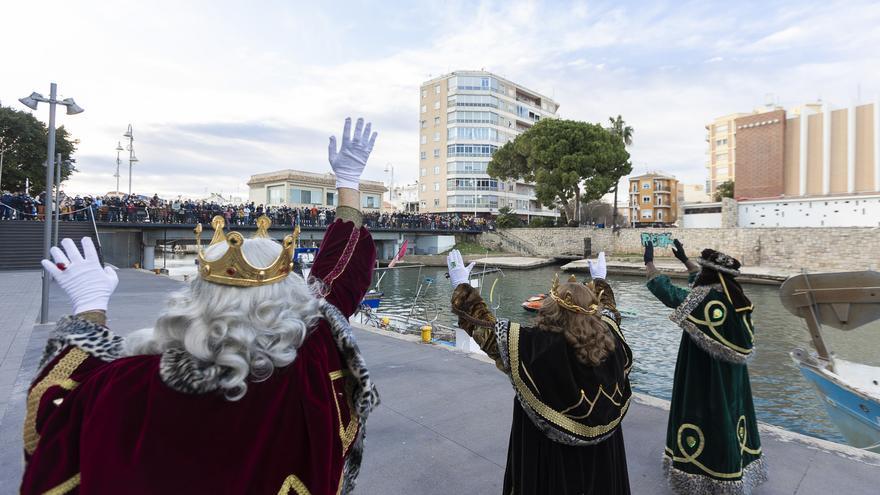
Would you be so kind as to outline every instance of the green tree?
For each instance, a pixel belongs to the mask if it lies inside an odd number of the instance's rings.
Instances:
[[[734,198],[735,185],[733,180],[729,180],[722,183],[717,186],[716,191],[714,195],[714,201],[718,202],[722,201],[722,198]]]
[[[47,154],[48,128],[30,113],[0,106],[0,135],[6,143],[14,143],[4,154],[2,176],[0,190],[20,191],[24,189],[26,180],[29,179],[31,190],[35,195],[44,190],[46,170],[44,166]],[[63,161],[71,158],[76,149],[76,144],[63,126],[56,129],[56,153],[61,153]],[[63,166],[61,173],[62,181],[67,179],[76,169],[71,166]]]
[[[521,219],[511,212],[511,207],[506,206],[499,209],[499,213],[495,221],[497,228],[510,228],[521,227],[523,223]]]
[[[634,131],[632,127],[626,125],[620,114],[616,118],[608,117],[611,125],[610,130],[622,140],[625,147],[631,145]],[[612,218],[613,228],[615,231],[618,227],[618,191],[620,178],[632,172],[632,165],[628,160],[615,170],[614,174],[619,174],[614,186],[614,198]]]
[[[525,132],[503,146],[494,154],[488,168],[489,175],[502,180],[520,179],[535,183],[535,196],[545,207],[559,207],[569,219],[579,219],[580,203],[597,199],[608,192],[619,177],[620,164],[627,163],[629,156],[622,141],[610,131],[597,124],[561,119],[544,119]]]

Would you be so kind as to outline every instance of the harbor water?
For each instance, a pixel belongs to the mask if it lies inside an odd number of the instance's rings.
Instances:
[[[755,305],[753,319],[756,331],[756,353],[748,365],[758,420],[821,439],[846,443],[828,417],[816,394],[789,357],[789,352],[797,347],[811,349],[809,335],[803,321],[787,312],[779,301],[778,286],[744,285],[745,292]],[[644,277],[612,276],[608,279],[615,292],[619,309],[625,313],[622,327],[634,353],[634,364],[631,379],[635,391],[665,399],[670,399],[676,357],[682,331],[668,319],[671,310],[657,301],[646,288]],[[380,314],[410,314],[420,283],[423,289],[417,304],[419,313],[437,317],[437,323],[454,325],[455,319],[449,310],[451,289],[442,267],[422,267],[388,271],[379,287],[384,294],[379,310]],[[528,296],[548,291],[558,267],[546,267],[524,271],[510,271],[486,276],[482,284],[482,294],[488,303],[490,290],[496,278],[491,307],[498,306],[497,316],[528,324],[534,316],[519,306]],[[840,358],[880,367],[880,322],[853,331],[845,332],[829,328],[822,334],[829,346]],[[191,256],[167,260],[170,274],[177,278],[184,274],[196,274]]]

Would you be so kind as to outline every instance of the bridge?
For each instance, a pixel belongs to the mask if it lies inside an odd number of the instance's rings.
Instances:
[[[107,262],[123,267],[133,266],[136,262],[145,269],[153,269],[155,265],[155,252],[157,247],[172,245],[195,245],[194,224],[135,223],[115,222],[97,222],[96,227],[103,255]],[[435,254],[448,250],[455,242],[455,235],[473,235],[481,233],[481,229],[400,228],[368,227],[376,245],[378,259],[390,260],[399,250],[404,241],[409,241],[409,245],[413,248],[410,254]],[[318,246],[322,240],[326,230],[326,226],[301,226],[300,244],[307,247]],[[290,226],[273,226],[269,230],[270,237],[280,241],[294,229]],[[233,225],[227,229],[238,231],[247,237],[256,231],[256,225]],[[208,224],[203,235],[203,241],[210,242],[212,229]]]

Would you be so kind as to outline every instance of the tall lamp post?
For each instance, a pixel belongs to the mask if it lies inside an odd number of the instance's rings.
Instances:
[[[49,99],[34,91],[30,96],[19,99],[21,103],[33,110],[37,109],[39,103],[49,103],[49,117],[45,195],[44,206],[44,246],[43,255],[45,259],[50,259],[52,228],[52,219],[50,210],[52,203],[52,193],[54,178],[54,166],[49,166],[53,163],[55,156],[56,133],[55,126],[56,104],[67,106],[66,112],[69,116],[83,112],[83,108],[79,107],[71,97],[63,100],[57,100],[57,83],[51,83]],[[48,320],[49,273],[44,269],[42,273],[42,295],[40,315],[40,323],[45,324]]]
[[[119,141],[116,149],[117,153],[116,164],[116,173],[113,175],[116,179],[116,187],[115,191],[118,195],[120,184],[120,164],[121,166],[120,154],[124,149],[122,146],[120,141]]]
[[[129,124],[127,130],[122,136],[128,138],[129,142],[127,149],[129,152],[129,180],[128,195],[131,196],[132,192],[132,176],[133,164],[139,160],[136,157],[134,152],[133,141],[133,131],[132,126],[133,125]]]
[[[390,173],[390,182],[389,201],[394,205],[394,168],[392,163],[388,162],[385,167],[384,172],[386,173]]]

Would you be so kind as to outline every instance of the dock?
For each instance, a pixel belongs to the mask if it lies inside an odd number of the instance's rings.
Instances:
[[[780,285],[789,277],[800,273],[777,268],[761,266],[746,266],[741,269],[741,275],[737,278],[740,282],[769,285]],[[606,263],[609,274],[622,275],[645,276],[645,264],[640,261],[627,261],[608,259]],[[664,259],[656,258],[655,265],[661,273],[666,274],[673,278],[688,278],[688,273],[683,264],[674,259]],[[589,273],[589,267],[586,259],[580,259],[567,263],[561,267],[563,271],[578,273]]]
[[[416,337],[360,328],[354,331],[383,401],[369,419],[364,462],[355,494],[497,494],[501,492],[514,396],[509,380],[485,359],[441,345],[419,344]],[[880,472],[880,455],[782,430],[774,426],[761,425],[762,445],[770,469],[770,481],[756,490],[756,494],[777,494],[818,495],[845,491],[849,495],[876,493]],[[13,384],[4,390],[7,406],[0,419],[0,487],[17,487],[22,473],[21,436],[26,391],[51,326],[31,325],[38,313],[39,271],[19,274],[14,293],[9,286],[0,303],[0,336],[14,336],[0,366],[4,371],[15,365],[14,371],[0,376]],[[631,485],[633,494],[666,494],[660,461],[664,442],[667,402],[637,393],[623,424]],[[181,287],[182,282],[136,270],[119,270],[120,284],[109,305],[109,326],[121,335],[153,324],[168,292]],[[52,285],[50,315],[54,319],[69,311],[64,293]]]

